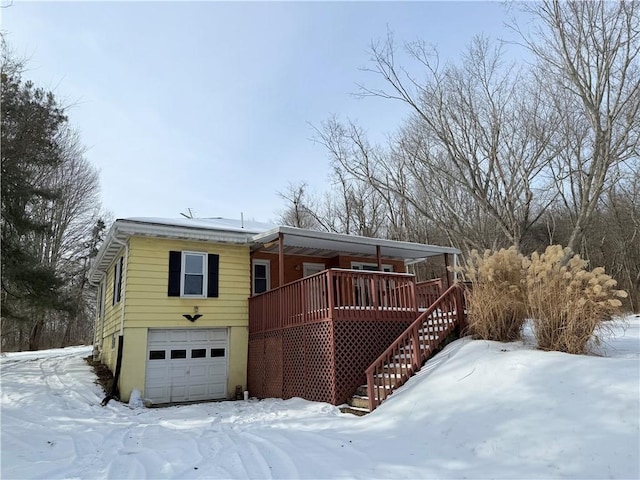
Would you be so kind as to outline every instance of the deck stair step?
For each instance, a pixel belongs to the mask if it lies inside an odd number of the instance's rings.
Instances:
[[[416,330],[408,330],[400,336],[378,360],[376,364],[369,367],[367,372],[375,397],[370,403],[367,384],[360,386],[342,410],[359,415],[369,412],[369,407],[372,403],[374,408],[387,398],[397,388],[404,384],[433,354],[441,349],[451,337],[451,333],[457,325],[458,317],[455,311],[451,309],[456,300],[454,294],[454,287],[450,287],[432,306],[421,314],[410,328]],[[416,333],[418,338],[418,348],[416,352],[414,340]],[[419,365],[415,366],[416,354],[419,353]],[[437,310],[440,305],[443,310]]]
[[[358,416],[363,416],[371,412],[368,407],[366,408],[354,407],[350,406],[346,405],[348,406],[343,406],[339,407],[340,411],[343,413],[349,413]]]
[[[368,396],[361,396],[353,395],[348,401],[349,406],[359,408],[363,408],[368,410],[369,406]]]

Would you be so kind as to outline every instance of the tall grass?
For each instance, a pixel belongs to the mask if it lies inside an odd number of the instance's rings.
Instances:
[[[599,343],[601,330],[606,320],[619,313],[622,302],[618,299],[626,297],[626,292],[615,289],[616,281],[604,273],[604,268],[599,267],[592,270],[587,270],[587,262],[576,255],[564,262],[562,261],[570,252],[558,245],[548,246],[543,254],[533,253],[527,267],[527,292],[528,312],[532,319],[538,347],[545,350],[555,350],[570,353],[582,353],[586,351],[588,342],[592,339]]]
[[[459,269],[466,281],[472,282],[472,288],[468,296],[467,306],[469,333],[476,338],[508,342],[520,338],[526,315],[525,288],[526,284],[523,280],[523,266],[525,258],[514,247],[493,253],[488,250],[481,255],[476,250],[472,251],[465,266]]]
[[[528,258],[518,253],[514,247],[494,252],[486,251],[481,255],[476,250],[472,251],[465,265],[458,269],[465,280],[473,283],[468,298],[468,316],[469,332],[476,338],[500,341],[512,341],[520,338],[526,317],[531,317],[538,347],[545,350],[555,350],[570,353],[584,353],[590,340],[599,341],[604,322],[620,312],[622,304],[619,299],[627,296],[626,292],[615,289],[616,282],[599,267],[592,270],[587,270],[587,262],[577,255],[570,257],[568,251],[559,245],[549,246],[543,254],[534,253]]]

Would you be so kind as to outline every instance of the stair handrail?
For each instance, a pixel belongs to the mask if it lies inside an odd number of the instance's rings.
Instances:
[[[392,392],[400,387],[417,371],[421,368],[422,364],[433,350],[422,352],[419,346],[419,330],[425,320],[447,301],[451,301],[455,307],[456,315],[450,325],[451,330],[457,325],[462,329],[464,321],[464,306],[463,293],[464,285],[459,283],[453,283],[438,299],[413,321],[399,337],[366,369],[367,385],[367,392],[369,400],[369,410],[373,411],[382,401],[374,393],[374,373],[379,368],[383,368],[387,360],[394,351],[399,351],[401,347],[413,344],[413,357],[410,366],[404,368],[405,372],[394,385],[390,385]],[[444,331],[442,337],[449,333]],[[447,313],[454,313],[452,309]]]

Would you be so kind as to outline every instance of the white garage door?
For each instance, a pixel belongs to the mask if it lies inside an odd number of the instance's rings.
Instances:
[[[149,329],[146,362],[145,397],[155,403],[182,402],[226,398],[227,376],[227,329]]]

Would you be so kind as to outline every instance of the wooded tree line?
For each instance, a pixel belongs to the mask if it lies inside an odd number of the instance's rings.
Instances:
[[[407,105],[409,115],[384,145],[370,143],[364,130],[354,122],[331,118],[315,129],[317,141],[325,146],[331,159],[334,183],[330,191],[321,196],[309,194],[304,183],[293,184],[281,195],[287,203],[281,220],[288,224],[307,228],[457,246],[464,252],[512,246],[527,254],[551,244],[562,244],[591,262],[592,267],[604,266],[630,295],[631,308],[640,308],[640,5],[636,2],[568,2],[546,1],[515,5],[530,23],[523,29],[514,21],[510,27],[519,35],[518,44],[505,44],[478,35],[456,63],[440,63],[437,52],[421,40],[397,46],[392,34],[371,46],[371,58],[367,69],[382,87],[359,86],[358,95],[379,97]],[[533,61],[509,62],[509,52],[523,47]]]
[[[84,149],[77,134],[69,124],[66,110],[52,93],[23,78],[24,65],[12,56],[3,40],[1,73],[1,176],[1,227],[2,231],[1,282],[1,350],[34,350],[92,342],[94,292],[87,279],[90,260],[95,254],[105,226],[100,216],[99,183],[97,172],[84,156]]]

